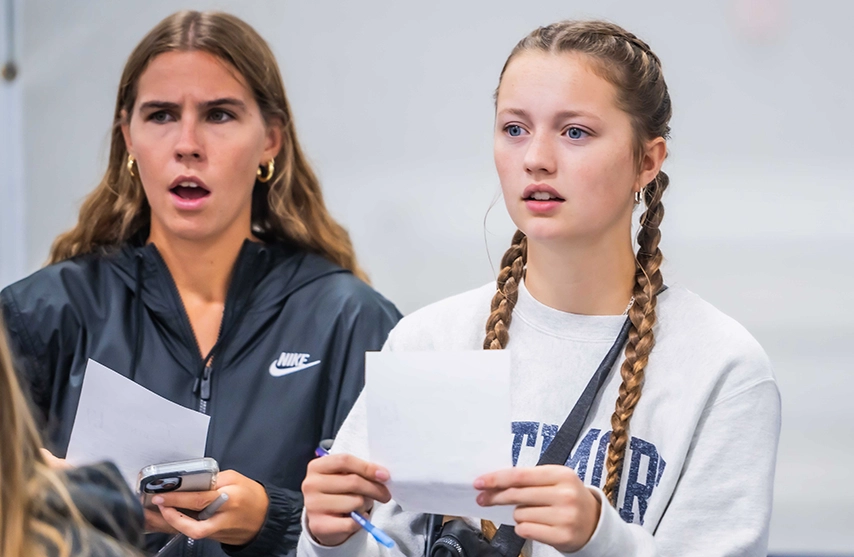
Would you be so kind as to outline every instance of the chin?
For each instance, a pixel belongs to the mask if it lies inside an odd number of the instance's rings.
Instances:
[[[184,242],[205,243],[209,242],[219,236],[215,230],[208,226],[187,226],[185,222],[183,226],[175,226],[167,228],[163,232],[163,236],[168,240],[176,240]]]
[[[536,220],[521,223],[521,226],[517,225],[519,229],[523,231],[530,241],[543,242],[557,242],[569,240],[575,235],[566,226],[562,226],[553,220],[535,219]]]

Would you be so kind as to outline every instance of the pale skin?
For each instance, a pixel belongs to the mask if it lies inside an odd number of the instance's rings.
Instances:
[[[617,106],[615,86],[595,72],[589,57],[575,53],[526,52],[515,57],[509,64],[498,90],[494,147],[495,161],[509,215],[528,238],[526,287],[538,301],[565,312],[593,315],[620,315],[630,299],[634,281],[635,264],[631,241],[631,221],[635,194],[656,177],[666,156],[666,142],[660,137],[643,140],[640,160],[636,159],[631,118]],[[515,532],[522,537],[547,544],[563,552],[575,552],[586,544],[596,529],[603,502],[595,491],[585,486],[571,468],[564,466],[506,468],[477,478],[473,486],[480,491],[476,501],[483,506],[514,505]],[[303,487],[309,532],[321,545],[340,545],[359,529],[347,516],[350,511],[369,512],[374,501],[387,502],[391,497],[384,484],[390,476],[387,469],[342,453],[311,461]],[[524,196],[529,189],[551,189],[559,199],[545,209]]]
[[[137,160],[135,170],[151,207],[150,243],[155,244],[173,277],[197,342],[201,357],[206,356],[217,342],[231,272],[244,240],[258,240],[251,234],[251,196],[259,166],[265,166],[282,148],[281,126],[267,123],[243,78],[229,65],[204,51],[175,52],[162,53],[153,59],[139,78],[137,98],[131,114],[123,114],[122,132],[128,152]],[[262,484],[228,469],[220,473],[215,491],[188,493],[167,493],[155,499],[160,512],[146,510],[146,526],[149,531],[180,532],[192,538],[209,538],[228,544],[241,545],[253,540],[265,521],[269,501]],[[180,175],[203,183],[208,193],[200,206],[188,208],[177,202],[170,188]],[[176,508],[202,510],[224,491],[230,498],[210,520],[198,522],[180,513]]]

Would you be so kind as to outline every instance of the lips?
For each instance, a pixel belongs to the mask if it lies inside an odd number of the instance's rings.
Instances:
[[[187,200],[197,200],[210,195],[210,191],[203,186],[191,181],[185,181],[173,186],[170,190],[171,192],[181,198]]]
[[[173,204],[180,211],[198,211],[204,208],[208,203],[208,199],[211,195],[211,191],[202,180],[194,176],[179,176],[170,185],[169,190]]]
[[[556,202],[562,202],[566,200],[560,196],[556,190],[545,184],[530,184],[523,192],[522,196],[525,201]]]

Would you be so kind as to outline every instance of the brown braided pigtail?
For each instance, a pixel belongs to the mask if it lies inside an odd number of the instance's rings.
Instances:
[[[504,349],[509,341],[508,329],[512,318],[512,311],[518,299],[518,287],[524,275],[524,268],[527,258],[527,239],[523,233],[517,230],[513,237],[511,247],[505,252],[501,262],[502,267],[497,278],[497,289],[491,304],[491,312],[486,325],[486,335],[483,345],[484,350]]]
[[[660,269],[663,257],[659,245],[661,235],[659,227],[664,215],[662,195],[669,183],[669,177],[661,171],[654,181],[644,188],[644,197],[648,207],[640,219],[641,226],[638,235],[637,267],[633,292],[634,302],[628,313],[632,324],[625,350],[625,359],[621,367],[622,382],[619,389],[619,394],[611,420],[612,431],[607,454],[607,478],[603,491],[610,503],[616,506],[622,469],[629,438],[628,425],[640,398],[647,364],[655,342],[653,330],[656,320],[657,294],[663,286],[663,278]]]
[[[517,230],[513,237],[511,246],[502,257],[501,268],[497,280],[497,288],[491,303],[491,311],[486,326],[486,334],[483,345],[484,350],[498,350],[506,348],[509,341],[509,328],[512,317],[512,312],[518,299],[518,289],[525,272],[525,265],[527,261],[527,238],[521,231]],[[489,520],[481,520],[481,527],[486,538],[491,540],[497,530],[496,526]]]

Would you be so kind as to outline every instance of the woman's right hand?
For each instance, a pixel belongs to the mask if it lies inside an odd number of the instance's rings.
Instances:
[[[309,464],[306,477],[302,485],[308,530],[309,534],[320,544],[326,546],[334,546],[342,544],[361,528],[350,516],[350,512],[355,511],[365,516],[369,514],[375,501],[386,503],[392,498],[384,483],[389,480],[389,471],[378,465],[364,461],[347,454],[333,454],[312,460]]]

